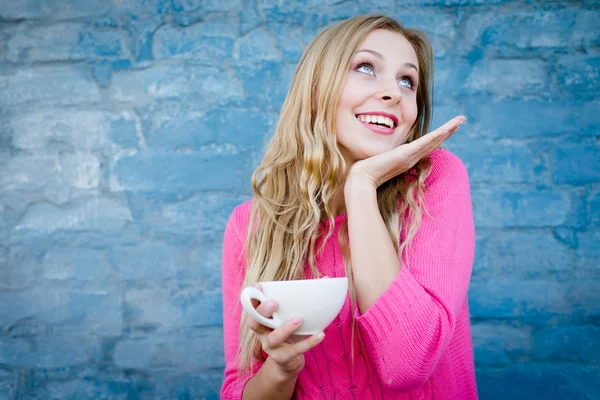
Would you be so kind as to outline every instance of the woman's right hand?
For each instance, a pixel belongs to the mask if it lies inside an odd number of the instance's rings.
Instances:
[[[251,318],[248,318],[248,327],[256,333],[262,345],[263,350],[275,364],[284,376],[295,376],[304,368],[305,362],[304,353],[317,346],[323,340],[324,336],[322,332],[306,337],[293,337],[292,334],[302,326],[302,321],[300,317],[296,317],[291,320],[286,322],[276,329],[272,329],[261,324],[255,321]],[[259,314],[269,319],[277,309],[278,305],[274,300],[269,300],[261,304],[256,307],[257,303],[253,299],[253,304]],[[254,284],[257,289],[262,290],[259,284]]]

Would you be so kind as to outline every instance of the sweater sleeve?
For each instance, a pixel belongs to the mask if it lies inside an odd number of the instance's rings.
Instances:
[[[465,166],[456,156],[446,150],[437,150],[431,154],[432,170],[426,181],[425,203],[428,212],[423,212],[421,225],[403,258],[402,269],[388,288],[363,315],[357,310],[357,321],[366,350],[375,364],[382,383],[391,390],[406,391],[420,387],[428,380],[453,336],[456,320],[466,301],[474,256],[474,227],[468,175]]]
[[[255,364],[252,375],[240,376],[238,366],[237,354],[239,343],[239,329],[242,312],[239,297],[246,267],[245,248],[244,244],[249,212],[247,203],[236,208],[229,219],[225,230],[223,243],[222,266],[223,317],[225,367],[223,385],[221,389],[221,400],[241,400],[244,387],[250,378],[259,370]]]

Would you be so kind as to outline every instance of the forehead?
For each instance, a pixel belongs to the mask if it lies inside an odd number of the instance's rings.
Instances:
[[[384,56],[386,62],[402,64],[410,62],[418,66],[418,59],[415,51],[413,47],[407,39],[402,34],[386,30],[376,30],[369,33],[361,45],[358,50],[368,49],[376,51]]]

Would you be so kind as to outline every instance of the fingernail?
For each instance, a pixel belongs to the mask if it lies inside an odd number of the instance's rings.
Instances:
[[[320,332],[315,335],[317,339],[322,340],[325,336],[324,332]]]
[[[296,326],[300,324],[300,318],[296,317],[294,318],[293,318],[291,322],[292,322],[292,325]]]

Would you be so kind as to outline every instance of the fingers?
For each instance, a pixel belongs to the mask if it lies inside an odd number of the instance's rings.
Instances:
[[[414,164],[437,148],[439,148],[444,141],[457,131],[466,120],[465,116],[457,116],[452,119],[433,131],[412,142],[407,144],[404,146],[410,153],[409,158],[412,165]]]
[[[312,349],[321,343],[325,336],[323,332],[319,332],[315,334],[291,344],[288,344],[275,350],[270,352],[269,356],[273,358],[278,364],[284,364],[296,357],[303,354]]]
[[[273,314],[278,308],[278,304],[273,300],[268,300],[265,302],[260,304],[256,309],[258,313],[267,318],[271,318]],[[251,318],[248,318],[248,327],[259,335],[268,333],[272,331],[272,329],[265,326],[256,321]]]
[[[291,320],[286,322],[280,327],[274,330],[266,337],[265,341],[268,348],[275,348],[280,346],[284,344],[289,337],[302,325],[302,321],[300,317],[296,317]]]
[[[443,135],[456,132],[460,126],[461,125],[467,120],[464,116],[456,116],[435,130],[431,132],[431,133],[435,132],[439,134]]]
[[[319,332],[315,334],[297,342],[293,344],[289,345],[289,350],[286,349],[292,357],[301,354],[303,354],[308,351],[315,347],[322,342],[325,336],[324,332]]]

